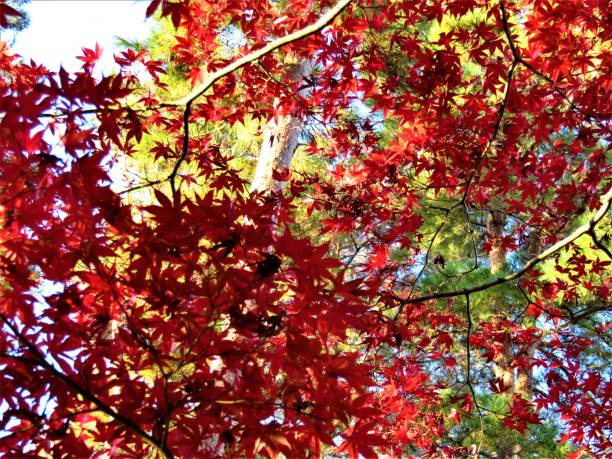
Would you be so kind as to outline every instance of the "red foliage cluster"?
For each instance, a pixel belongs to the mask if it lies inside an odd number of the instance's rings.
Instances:
[[[593,343],[568,336],[572,316],[552,304],[564,294],[570,302],[585,288],[604,303],[609,299],[604,245],[591,226],[586,230],[598,244],[598,260],[583,260],[572,239],[561,245],[572,247],[567,280],[541,285],[532,264],[512,278],[501,278],[467,289],[434,291],[405,274],[422,260],[424,201],[435,190],[453,201],[445,214],[486,208],[500,196],[507,212],[525,220],[503,244],[511,252],[532,227],[543,229],[542,248],[556,245],[585,210],[607,210],[605,154],[610,141],[610,34],[605,1],[525,1],[439,0],[350,2],[328,27],[284,45],[281,52],[313,60],[317,70],[304,96],[282,79],[282,59],[273,51],[216,80],[208,94],[179,106],[142,92],[131,66],[141,64],[160,87],[164,67],[144,52],[127,51],[116,57],[120,72],[98,79],[91,73],[101,50],[84,50],[82,69],[74,75],[23,62],[3,44],[0,50],[0,319],[0,452],[10,458],[50,454],[54,457],[87,457],[109,452],[122,457],[141,457],[150,449],[165,457],[269,456],[303,457],[320,454],[323,443],[355,457],[420,451],[432,455],[461,455],[465,450],[442,442],[449,408],[454,421],[475,414],[469,358],[493,361],[508,342],[522,349],[543,339],[534,325],[511,320],[472,324],[469,307],[470,294],[523,278],[531,317],[546,317],[551,331],[534,359],[518,352],[514,367],[542,367],[547,388],[534,394],[535,403],[560,414],[567,428],[567,438],[600,452],[609,447],[610,381],[588,369],[579,355]],[[189,124],[274,117],[273,99],[305,116],[313,115],[328,128],[326,145],[311,143],[309,152],[330,159],[332,180],[291,173],[285,193],[271,197],[253,193],[210,137],[189,135]],[[269,0],[191,1],[152,0],[148,13],[169,16],[179,32],[173,56],[195,82],[236,60],[219,51],[218,29],[236,28],[244,37],[241,56],[315,22],[333,4],[329,1],[293,0],[282,13]],[[132,187],[154,189],[155,203],[144,206],[129,203],[108,174],[115,160],[131,155],[147,130],[163,131],[168,139],[150,151],[172,171],[166,178]],[[297,235],[298,206],[321,216],[321,234],[358,235],[364,243],[357,264],[331,252],[329,243],[314,236]],[[368,99],[371,112],[398,125],[393,141],[380,142],[380,128],[368,120],[350,121],[344,114]],[[515,396],[503,423],[520,431],[539,419],[531,402]],[[428,23],[473,12],[472,23],[440,34],[432,45],[417,31]],[[475,391],[505,391],[492,376]],[[400,248],[410,254],[409,263],[394,261],[390,251]],[[0,27],[13,11],[0,2]],[[480,72],[466,76],[466,62],[476,64]],[[442,270],[449,261],[440,256],[433,261]],[[467,302],[467,316],[455,306]],[[189,176],[180,166],[191,164]]]

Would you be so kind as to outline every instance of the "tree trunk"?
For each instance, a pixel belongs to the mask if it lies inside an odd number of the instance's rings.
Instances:
[[[504,215],[502,211],[498,210],[491,210],[487,218],[487,230],[491,243],[491,247],[488,254],[489,262],[489,266],[491,274],[496,274],[503,268],[506,262],[506,256],[504,248],[502,244],[503,239]]]
[[[504,349],[494,360],[494,366],[493,371],[496,377],[500,379],[507,388],[509,394],[516,394],[527,400],[532,396],[532,370],[521,369],[516,376],[512,367],[513,355],[513,350],[509,342],[504,344]],[[505,224],[503,211],[493,209],[489,214],[487,220],[487,229],[491,243],[488,255],[489,261],[489,267],[491,274],[496,274],[506,265],[506,253],[502,244],[504,224]],[[520,444],[510,442],[506,443],[502,439],[497,446],[496,455],[498,459],[522,459],[522,448]],[[525,247],[528,258],[532,258],[539,254],[542,248],[541,239],[538,233],[533,233],[526,243]],[[499,317],[508,314],[507,305],[503,303],[496,305],[496,312]],[[527,360],[533,359],[535,352],[535,344],[524,350]]]
[[[491,210],[487,217],[486,227],[491,245],[488,252],[489,268],[491,274],[495,275],[503,269],[506,263],[506,254],[503,244],[503,233],[505,221],[503,212],[499,210]],[[515,393],[518,381],[515,377],[515,373],[512,367],[513,354],[511,345],[509,341],[503,343],[503,349],[494,359],[493,371],[495,376],[503,385],[509,394]],[[520,445],[507,442],[500,438],[496,448],[496,457],[499,459],[522,459],[521,453],[522,449]],[[500,299],[500,303],[495,305],[495,313],[498,318],[505,318],[508,313],[508,306],[503,299]]]
[[[527,369],[521,369],[517,377],[515,392],[525,399],[531,397],[533,389],[533,371],[532,367]],[[542,251],[543,247],[541,233],[534,231],[532,231],[527,240],[525,245],[525,249],[527,253],[527,258],[530,259],[538,255]],[[536,342],[526,349],[526,357],[529,362],[534,358],[536,349]]]
[[[488,253],[489,265],[490,274],[497,274],[504,266],[506,262],[506,255],[505,250],[502,244],[503,239],[504,215],[502,211],[498,210],[493,210],[488,214],[486,226],[491,246]],[[512,352],[509,343],[505,343],[504,348],[494,360],[494,373],[496,377],[503,382],[503,386],[509,389],[514,387],[514,373],[511,367],[511,360]],[[496,316],[501,317],[506,313],[506,304],[498,304],[495,307]]]
[[[517,377],[515,388],[514,392],[526,399],[532,395],[533,384],[532,386],[533,371],[531,367],[527,369],[521,369],[521,370]],[[526,351],[526,357],[529,362],[534,358],[535,354],[535,345],[530,345]]]
[[[289,168],[296,149],[303,126],[300,119],[293,113],[277,116],[272,119],[264,126],[262,143],[260,149],[254,177],[251,184],[251,191],[266,192],[281,190],[284,182],[273,179],[273,172]],[[296,82],[310,74],[312,67],[309,60],[303,59],[289,68],[289,75],[292,82]],[[280,102],[276,99],[275,106]]]

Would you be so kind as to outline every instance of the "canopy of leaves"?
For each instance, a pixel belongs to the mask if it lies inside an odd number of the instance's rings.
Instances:
[[[362,0],[273,2],[268,0],[152,0],[146,13],[171,22],[167,55],[147,46],[129,47],[115,57],[120,71],[98,78],[94,68],[102,50],[84,48],[80,72],[53,71],[14,56],[7,44],[0,43],[0,451],[6,457],[309,457],[329,454],[352,457],[460,457],[488,454],[501,440],[523,444],[525,454],[604,454],[610,447],[609,299],[609,174],[611,58],[607,3],[599,0]],[[259,129],[265,122],[287,113],[307,121],[299,153],[304,166],[276,173],[287,184],[283,192],[248,192]],[[301,58],[312,61],[312,74],[298,82],[287,77],[286,65]],[[529,376],[530,391],[508,387],[497,374],[501,359],[513,378]],[[18,12],[0,0],[0,27],[7,28]],[[144,156],[154,165],[154,174],[133,175]],[[493,211],[505,216],[495,235],[486,220]],[[506,262],[492,275],[491,252],[502,251]]]

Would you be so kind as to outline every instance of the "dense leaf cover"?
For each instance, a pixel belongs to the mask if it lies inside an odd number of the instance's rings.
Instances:
[[[267,0],[152,0],[146,14],[168,17],[178,31],[172,57],[193,83],[193,92],[178,102],[163,98],[165,66],[143,50],[126,50],[116,56],[119,72],[99,77],[94,68],[102,49],[84,49],[79,73],[54,72],[14,55],[0,43],[0,320],[0,453],[10,457],[86,457],[107,454],[123,457],[318,456],[325,451],[357,457],[420,455],[458,457],[476,453],[448,439],[449,428],[466,417],[497,416],[505,426],[522,432],[545,414],[559,420],[565,440],[598,455],[610,448],[611,383],[596,354],[606,340],[605,310],[610,298],[608,238],[603,234],[610,201],[607,157],[610,141],[610,37],[608,2],[597,0],[435,0],[290,1],[285,7]],[[280,192],[248,193],[249,182],[207,126],[229,128],[250,119],[268,120],[285,112],[313,121],[306,150],[326,166],[316,173],[277,171],[287,186]],[[166,173],[155,180],[126,183],[112,174],[153,130],[159,139],[149,151]],[[511,390],[489,369],[506,352],[512,372],[532,375],[534,388],[528,393],[514,392],[504,412],[488,413],[479,398]],[[498,242],[509,257],[505,271],[489,274],[487,256],[496,238],[475,228],[474,216],[495,208],[510,216]],[[298,82],[287,81],[283,68],[286,55],[313,61],[313,75]],[[465,262],[431,248],[449,232],[459,232],[465,243]],[[524,294],[500,313],[482,313],[482,303],[499,312],[492,293],[502,287]],[[0,27],[16,11],[1,2]],[[337,241],[354,241],[354,255],[338,249]],[[444,282],[427,281],[433,271],[448,275]],[[537,270],[545,258],[557,276]],[[237,44],[228,50],[221,33],[232,36]],[[127,199],[151,190],[153,200]],[[537,235],[539,251],[523,249]],[[302,230],[307,220],[316,230]]]

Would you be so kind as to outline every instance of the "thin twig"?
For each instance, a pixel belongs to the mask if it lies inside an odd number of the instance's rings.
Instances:
[[[512,81],[514,71],[518,62],[515,57],[507,74],[507,79],[504,94],[497,113],[496,122],[493,129],[493,132],[487,143],[483,149],[477,161],[467,182],[463,196],[460,202],[456,206],[460,205],[469,201],[469,193],[475,177],[487,153],[497,138],[505,112]]]
[[[471,393],[473,400],[478,412],[480,421],[480,435],[479,444],[477,450],[477,456],[481,449],[484,431],[484,423],[482,411],[477,399],[476,394],[471,381],[471,347],[470,343],[473,323],[472,324],[471,313],[470,294],[465,294],[466,302],[466,311],[468,330],[467,328],[466,347],[467,360],[466,367],[466,383]]]

